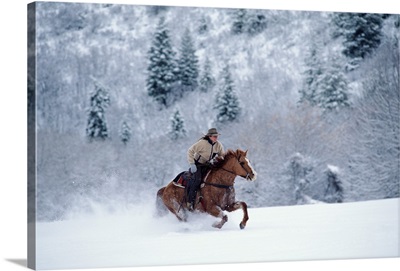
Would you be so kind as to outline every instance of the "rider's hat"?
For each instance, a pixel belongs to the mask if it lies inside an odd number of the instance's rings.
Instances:
[[[216,128],[210,128],[207,133],[207,136],[211,136],[220,135],[217,130]]]

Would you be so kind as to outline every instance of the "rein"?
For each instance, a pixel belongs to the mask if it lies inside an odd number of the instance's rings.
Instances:
[[[218,188],[231,189],[235,186],[232,185],[225,185],[212,183],[206,182],[206,181],[208,177],[208,174],[212,171],[210,170],[205,177],[203,183],[203,185],[208,185],[213,186]],[[221,169],[222,169],[236,176],[237,175],[233,172],[225,169],[221,167]]]
[[[247,179],[249,175],[249,172],[248,174],[246,170],[245,170],[247,174],[245,175],[247,176],[238,175],[232,171],[226,169],[222,167],[221,168],[222,170],[226,170],[225,171],[235,175],[235,176],[239,176],[243,178]]]
[[[203,182],[204,184],[213,186],[218,188],[231,189],[233,188],[233,185],[227,185],[217,184],[205,182]]]
[[[207,185],[210,185],[218,188],[231,189],[235,186],[231,185],[227,185],[217,184],[206,182],[204,181],[203,183]],[[237,176],[237,174],[232,171],[226,169],[222,167],[219,169],[225,170],[225,171],[234,175]],[[207,175],[205,179],[208,177]],[[243,177],[242,175],[241,177]]]

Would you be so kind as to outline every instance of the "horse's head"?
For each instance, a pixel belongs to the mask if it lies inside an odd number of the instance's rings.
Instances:
[[[239,149],[237,149],[235,153],[236,158],[237,160],[237,164],[236,168],[238,172],[238,175],[250,181],[255,181],[257,176],[256,172],[253,168],[247,156],[248,150],[244,151]]]

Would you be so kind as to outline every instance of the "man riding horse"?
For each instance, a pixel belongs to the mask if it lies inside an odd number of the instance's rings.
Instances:
[[[190,181],[188,189],[187,200],[187,206],[189,210],[193,210],[197,191],[202,181],[203,176],[206,174],[215,157],[223,155],[224,150],[222,144],[218,140],[219,133],[216,128],[210,128],[205,136],[199,140],[188,149],[187,156],[188,161],[190,165],[190,170],[193,175]]]

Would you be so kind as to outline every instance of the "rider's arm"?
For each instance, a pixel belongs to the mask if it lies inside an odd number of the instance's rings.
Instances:
[[[197,152],[197,143],[194,144],[188,149],[187,154],[187,159],[189,163],[190,164],[194,164],[195,162],[195,155]]]

